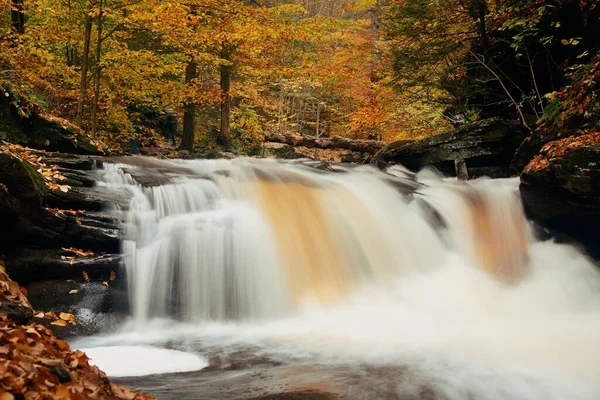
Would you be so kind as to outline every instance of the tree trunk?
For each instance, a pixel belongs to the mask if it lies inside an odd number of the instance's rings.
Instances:
[[[98,129],[98,124],[97,117],[99,97],[100,93],[101,61],[102,33],[102,29],[103,25],[102,21],[103,17],[103,0],[99,0],[98,6],[99,10],[97,24],[97,39],[95,55],[96,65],[94,72],[94,95],[92,107],[92,136],[96,137]]]
[[[82,127],[85,98],[87,90],[87,77],[89,61],[89,52],[91,37],[92,18],[91,17],[90,12],[88,12],[85,19],[84,48],[82,58],[81,72],[80,87],[77,106],[77,111],[76,122],[79,127]]]
[[[183,136],[180,148],[188,151],[191,153],[193,149],[195,134],[195,119],[196,105],[192,100],[189,103],[185,105],[183,123]],[[192,58],[186,67],[185,74],[185,82],[188,84],[197,77],[197,62]]]
[[[23,9],[23,0],[12,0],[11,18],[11,22],[13,30],[22,35],[25,31],[24,24],[25,26],[25,15]]]
[[[489,48],[489,39],[487,35],[486,20],[488,9],[486,0],[472,0],[470,5],[470,9],[469,11],[477,26],[481,40],[482,50]]]
[[[220,131],[217,139],[217,143],[228,148],[231,142],[230,135],[230,124],[231,104],[230,91],[231,77],[233,69],[233,65],[230,64],[226,65],[221,65],[220,70],[221,105],[221,122]],[[224,52],[220,56],[225,60],[229,60],[229,53]]]

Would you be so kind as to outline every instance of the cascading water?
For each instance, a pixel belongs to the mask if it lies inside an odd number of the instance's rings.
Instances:
[[[187,346],[251,345],[260,347],[262,352],[327,363],[399,365],[413,369],[432,385],[440,399],[598,399],[600,393],[600,277],[593,263],[572,247],[535,239],[522,212],[515,179],[455,182],[424,171],[415,176],[395,166],[384,173],[370,167],[329,167],[322,170],[306,164],[245,159],[230,161],[137,161],[130,165],[105,165],[105,186],[132,192],[123,242],[134,320],[130,330],[93,343],[107,345],[131,341],[140,345],[179,341]],[[156,318],[176,319],[165,328]]]

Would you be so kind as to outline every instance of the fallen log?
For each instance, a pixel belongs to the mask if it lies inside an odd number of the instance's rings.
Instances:
[[[295,147],[297,146],[301,146],[309,148],[330,149],[343,149],[358,152],[363,152],[373,154],[383,148],[386,144],[385,142],[370,140],[355,140],[337,136],[324,138],[319,138],[310,136],[294,135],[273,133],[265,136],[265,142],[284,143]]]

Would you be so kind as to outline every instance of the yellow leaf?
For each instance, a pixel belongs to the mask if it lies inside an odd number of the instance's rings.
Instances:
[[[71,258],[69,262],[72,266],[73,265],[75,260],[73,259],[75,258]]]
[[[78,290],[74,289],[69,291],[69,295],[72,295],[78,293]]]
[[[113,271],[111,271],[110,276],[110,280],[112,281],[116,279],[116,273]]]
[[[67,193],[70,188],[70,186],[68,185],[58,185],[58,186],[61,191]]]
[[[109,286],[108,282],[104,281],[103,283],[102,281],[103,285],[104,285],[108,287]]]
[[[45,143],[46,146],[49,146],[50,142],[49,140],[46,140]]]
[[[59,318],[62,320],[67,321],[72,321],[75,319],[73,315],[69,313],[62,312],[59,314]]]
[[[89,278],[88,274],[84,271],[82,272],[84,280],[87,280],[85,281],[89,280]]]
[[[45,316],[43,312],[40,312],[36,314],[35,313],[34,317],[37,318],[43,319]]]
[[[62,320],[57,320],[52,322],[51,321],[51,325],[62,326],[62,327],[66,327],[67,325],[66,321]]]

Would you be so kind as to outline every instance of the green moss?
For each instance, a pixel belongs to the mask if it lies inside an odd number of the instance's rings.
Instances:
[[[20,161],[22,166],[27,172],[33,187],[35,191],[40,197],[44,197],[46,194],[48,189],[44,180],[33,165],[25,161]]]

